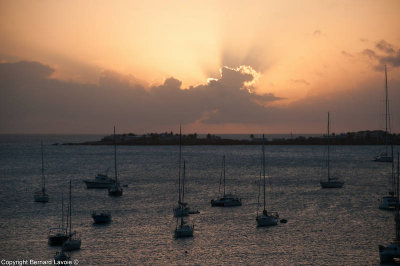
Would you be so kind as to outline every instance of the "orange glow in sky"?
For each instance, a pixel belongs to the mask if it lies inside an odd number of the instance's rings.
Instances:
[[[257,77],[244,85],[251,93],[260,95],[269,94],[276,96],[275,100],[260,103],[260,99],[250,98],[263,106],[278,108],[289,117],[289,109],[295,109],[302,105],[315,104],[322,117],[326,111],[317,102],[363,90],[368,85],[375,84],[377,90],[382,90],[383,73],[381,68],[385,62],[388,66],[391,89],[398,90],[400,67],[400,1],[343,1],[260,1],[167,1],[163,0],[145,1],[76,1],[52,0],[30,1],[17,0],[13,1],[0,1],[0,60],[4,63],[23,61],[39,62],[52,68],[51,78],[62,81],[83,84],[99,84],[99,78],[105,73],[115,73],[130,80],[131,86],[140,85],[146,89],[163,84],[166,79],[173,77],[181,82],[180,90],[207,84],[208,79],[220,80],[220,69],[225,66],[234,69],[244,66]],[[225,131],[240,133],[247,130],[286,132],[293,130],[304,132],[321,132],[317,121],[296,123],[296,119],[282,123],[278,121],[242,123],[233,119],[214,123],[203,123],[199,118],[215,110],[210,107],[208,111],[186,121],[189,128],[198,131]],[[379,127],[379,117],[375,117],[350,129],[351,121],[337,127],[341,130],[358,130]],[[166,125],[152,128],[149,124],[136,127],[127,125],[125,130],[136,131],[162,130]],[[36,132],[36,129],[15,125],[3,132]],[[91,125],[82,132],[104,132],[102,127]],[[392,98],[392,108],[399,108],[399,99]],[[46,131],[53,132],[57,131],[55,126]],[[173,129],[180,121],[169,126]],[[73,132],[81,132],[74,127]],[[373,50],[372,54],[365,50]]]

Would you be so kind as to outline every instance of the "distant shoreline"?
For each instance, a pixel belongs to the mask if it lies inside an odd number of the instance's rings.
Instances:
[[[387,134],[383,131],[377,130],[375,131],[367,131],[351,132],[338,134],[334,134],[329,137],[329,141],[331,145],[383,145],[387,144],[400,145],[400,134]],[[151,146],[158,145],[179,145],[180,141],[179,134],[169,133],[153,133],[138,135],[132,133],[115,135],[117,145],[127,145],[131,146],[138,145],[147,145]],[[215,135],[208,134],[204,137],[200,137],[196,134],[181,135],[181,143],[186,146],[195,145],[262,145],[262,138],[256,137],[252,134],[249,135],[249,139],[237,139],[225,138]],[[324,145],[328,143],[328,138],[325,136],[297,136],[297,137],[265,139],[264,143],[267,145]],[[60,145],[114,145],[114,139],[112,135],[103,137],[103,138],[97,141],[88,141],[76,143],[63,143]],[[59,145],[58,142],[53,145]]]

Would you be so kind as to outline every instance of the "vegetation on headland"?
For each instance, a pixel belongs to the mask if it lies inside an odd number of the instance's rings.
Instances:
[[[385,140],[386,138],[389,144],[400,145],[400,134],[390,134],[386,137],[384,131],[378,130],[373,131],[367,131],[351,132],[339,134],[332,134],[329,139],[331,145],[380,145],[385,144]],[[116,143],[119,145],[178,145],[180,141],[180,136],[172,132],[168,133],[150,133],[141,135],[137,135],[132,133],[126,134],[120,134],[116,135]],[[195,133],[181,136],[182,145],[261,145],[262,139],[251,134],[249,139],[242,140],[222,138],[220,136],[208,134],[204,137],[200,137]],[[299,137],[267,139],[265,141],[265,145],[322,145],[326,144],[328,140],[327,136],[313,137],[309,137],[299,136]],[[63,145],[114,145],[113,135],[103,137],[100,141],[94,141],[78,143],[66,143]]]

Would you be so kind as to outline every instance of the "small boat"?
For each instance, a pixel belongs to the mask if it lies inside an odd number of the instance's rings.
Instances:
[[[116,181],[112,178],[108,176],[108,170],[109,170],[108,168],[104,174],[101,173],[97,174],[95,178],[91,180],[84,180],[84,181],[86,185],[87,189],[106,189],[113,185],[115,182]]]
[[[34,195],[34,201],[36,202],[40,202],[45,203],[49,201],[49,196],[46,192],[45,181],[44,168],[43,149],[43,143],[41,143],[41,150],[42,168],[42,186],[41,190],[36,191]]]
[[[111,214],[108,212],[102,212],[96,213],[98,212],[94,212],[92,213],[92,217],[93,219],[95,224],[103,224],[110,223],[111,221]]]
[[[184,191],[184,183],[181,184],[181,170],[182,152],[181,145],[182,147],[181,141],[182,143],[181,132],[181,128],[180,126],[179,143],[179,163],[178,170],[179,168],[178,175],[178,206],[173,209],[174,218],[175,217],[185,217],[189,215],[190,208],[188,207],[188,203],[183,202],[181,198],[181,192]]]
[[[191,226],[187,224],[185,220],[184,221],[184,216],[180,216],[180,221],[179,225],[177,225],[175,230],[174,233],[175,238],[180,238],[193,237],[194,227],[194,225]],[[185,174],[185,169],[186,169],[185,165],[185,161],[183,161],[183,177],[182,179],[184,184]],[[184,186],[182,186],[182,196],[180,197],[182,200],[183,202],[184,198]],[[183,205],[179,205],[181,206],[182,209],[183,207]]]
[[[71,181],[70,179],[70,183],[69,202],[69,213],[67,217],[67,223],[69,226],[68,239],[63,243],[62,248],[63,251],[71,251],[80,249],[81,245],[81,239],[78,237],[76,232],[72,232],[72,188]]]
[[[259,215],[257,210],[256,222],[259,227],[269,226],[273,226],[278,224],[279,218],[279,214],[276,212],[268,212],[266,206],[266,184],[265,165],[265,161],[264,140],[264,135],[263,133],[262,150],[262,160],[263,180],[263,206],[264,208],[262,214]],[[259,190],[259,194],[258,199],[260,195],[260,188]],[[259,189],[260,187],[260,183],[262,182],[259,182]]]
[[[394,214],[395,222],[395,236],[394,241],[387,246],[379,245],[379,250],[380,262],[383,263],[389,263],[393,262],[395,258],[400,259],[400,206],[399,204],[395,204],[395,216]],[[397,171],[396,194],[396,202],[399,202],[399,181],[400,177],[399,170],[399,163],[400,165],[399,158],[399,154],[398,152],[397,167]]]
[[[54,258],[54,265],[66,265],[70,264],[70,256],[69,256],[62,250],[59,252],[57,252]]]
[[[328,141],[327,148],[328,150],[327,155],[327,162],[328,180],[326,181],[320,181],[320,184],[322,188],[342,188],[344,184],[344,181],[342,181],[336,178],[330,176],[330,144],[329,140],[330,136],[330,115],[328,111],[328,133],[327,137]]]
[[[226,194],[226,178],[225,171],[226,173],[225,164],[225,154],[223,157],[223,167],[222,165],[223,171],[223,186],[224,190],[223,192],[223,196],[218,199],[214,200],[211,200],[211,206],[214,207],[218,206],[219,207],[226,207],[241,206],[242,204],[241,199],[231,194]],[[219,194],[220,192],[220,185],[219,187]],[[220,179],[220,183],[221,185],[221,181]]]
[[[113,137],[114,143],[114,159],[115,177],[115,182],[109,187],[108,188],[108,194],[115,197],[122,196],[123,192],[123,189],[122,189],[118,180],[117,167],[117,163],[116,146],[115,127],[114,125],[114,139]]]
[[[388,152],[389,142],[389,133],[388,128],[390,129],[390,119],[389,105],[388,92],[387,71],[386,64],[385,66],[385,138],[384,136],[385,144],[385,151],[380,154],[374,158],[374,161],[379,162],[393,162],[393,154],[389,154]]]
[[[67,228],[64,227],[64,209],[63,194],[62,192],[61,199],[62,197],[61,204],[61,227],[50,228],[50,230],[48,236],[48,244],[51,246],[58,246],[63,244],[68,238],[67,232]]]

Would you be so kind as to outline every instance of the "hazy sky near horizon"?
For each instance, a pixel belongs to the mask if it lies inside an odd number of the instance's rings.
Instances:
[[[342,132],[372,129],[384,129],[384,65],[387,64],[392,129],[400,133],[400,0],[375,1],[362,0],[346,1],[322,0],[296,1],[167,1],[163,0],[145,1],[80,1],[50,0],[28,1],[20,0],[0,2],[0,133],[107,133],[116,125],[119,132],[177,131],[181,123],[185,132],[212,133],[318,133],[326,131],[326,112],[331,111],[333,132]]]

